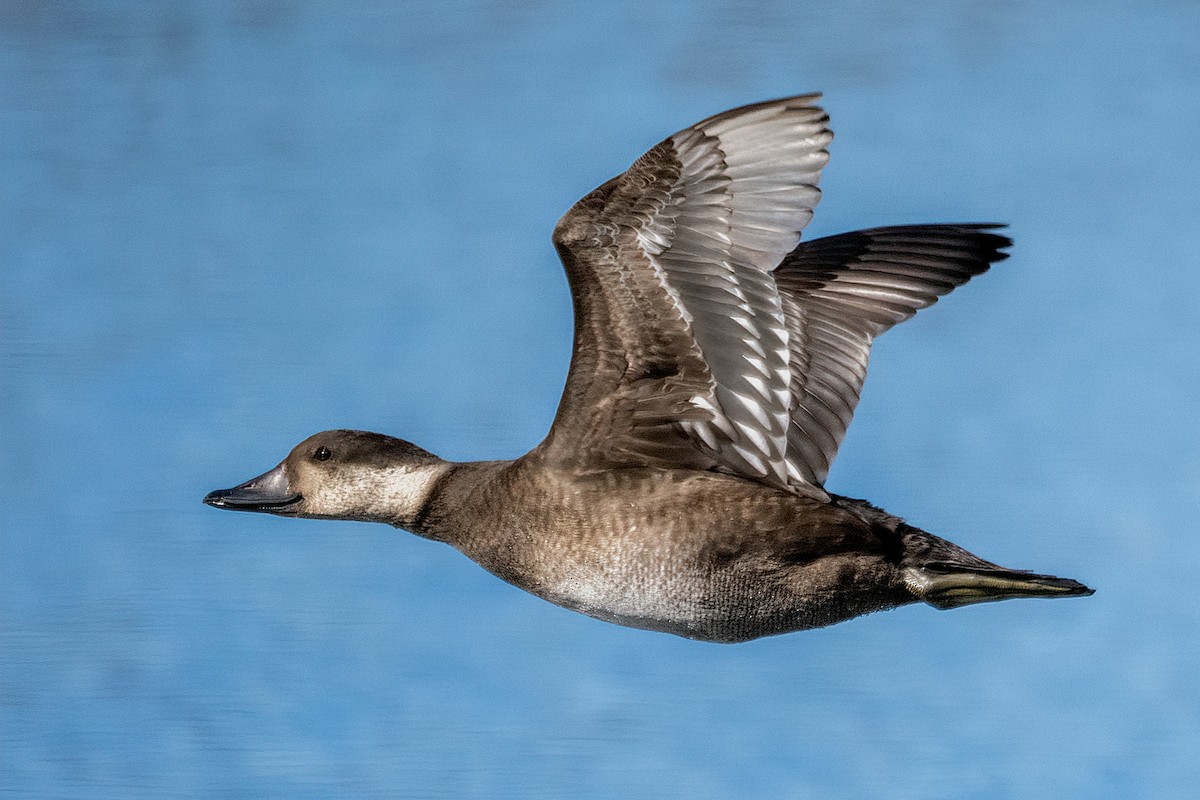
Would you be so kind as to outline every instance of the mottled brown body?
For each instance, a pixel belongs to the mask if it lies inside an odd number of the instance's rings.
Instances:
[[[855,507],[809,499],[729,475],[681,470],[628,469],[576,474],[545,469],[535,453],[519,461],[459,464],[433,488],[424,517],[413,524],[414,532],[450,543],[490,572],[549,601],[607,621],[695,638],[729,642],[817,627],[918,600],[905,586],[901,565],[903,546],[900,520],[888,516],[893,528],[864,518]]]

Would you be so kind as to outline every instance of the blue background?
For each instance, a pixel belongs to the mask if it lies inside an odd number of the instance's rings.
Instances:
[[[1195,600],[1200,454],[1196,409],[1200,308],[1200,7],[1192,3],[1038,2],[358,3],[194,2],[0,3],[0,795],[13,798],[316,797],[903,797],[908,798],[1191,797],[1200,781],[1200,613]],[[1003,603],[943,613],[918,605],[821,630],[726,647],[614,627],[548,605],[493,578],[450,549],[382,526],[222,514],[200,505],[201,495],[259,474],[312,431],[349,426],[403,435],[450,459],[514,457],[540,441],[551,421],[570,356],[570,296],[548,237],[568,205],[669,133],[725,107],[821,89],[837,135],[810,236],[898,222],[1008,221],[1014,257],[878,342],[860,410],[828,483],[833,491],[869,499],[996,562],[1079,578],[1098,589],[1089,600]]]

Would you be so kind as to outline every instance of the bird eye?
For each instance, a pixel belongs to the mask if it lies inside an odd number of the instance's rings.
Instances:
[[[320,461],[328,461],[332,456],[332,452],[326,446],[319,446],[313,454],[313,459]]]

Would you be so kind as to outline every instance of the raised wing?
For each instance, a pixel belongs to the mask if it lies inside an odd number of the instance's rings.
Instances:
[[[786,458],[789,442],[793,352],[786,309],[770,272],[794,249],[820,195],[816,185],[832,137],[824,112],[810,104],[816,95],[777,100],[724,112],[677,133],[642,156],[629,170],[586,196],[563,217],[555,230],[555,242],[570,281],[575,307],[576,330],[571,369],[554,427],[540,451],[547,459],[577,465],[659,464],[724,470],[782,485],[790,484]]]
[[[786,459],[789,481],[821,486],[852,417],[866,373],[872,339],[1008,256],[1000,250],[1012,244],[1008,238],[990,232],[996,225],[914,225],[871,229],[804,242],[786,257],[775,273],[790,331],[791,414]]]
[[[873,338],[1004,257],[1000,250],[1010,242],[984,225],[931,225],[872,229],[799,244],[799,236],[821,194],[816,186],[832,136],[824,113],[805,95],[734,109],[687,128],[651,149],[626,171],[583,198],[559,221],[554,238],[571,286],[575,309],[575,339],[570,373],[554,425],[537,453],[550,462],[582,469],[642,465],[723,470],[824,499],[823,483],[858,402]]]

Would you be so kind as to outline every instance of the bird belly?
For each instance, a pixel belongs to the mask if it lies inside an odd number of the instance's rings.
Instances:
[[[902,590],[891,588],[877,560],[842,554],[821,558],[808,564],[765,563],[753,557],[715,566],[703,559],[693,562],[607,559],[597,563],[577,563],[534,592],[556,604],[608,622],[713,642],[735,642],[833,624],[859,615],[905,604],[913,599]]]
[[[661,552],[657,544],[627,540],[620,545],[595,551],[557,571],[553,578],[530,590],[553,603],[605,621],[635,628],[665,632],[689,638],[713,641],[738,641],[804,627],[804,598],[788,594],[777,576],[740,565],[713,566],[697,552]]]
[[[604,621],[634,628],[667,632],[690,638],[710,638],[705,633],[711,626],[712,620],[701,609],[695,598],[663,576],[615,573],[607,566],[599,569],[583,567],[570,570],[537,593],[550,602]],[[696,594],[705,594],[702,588],[697,588]]]

